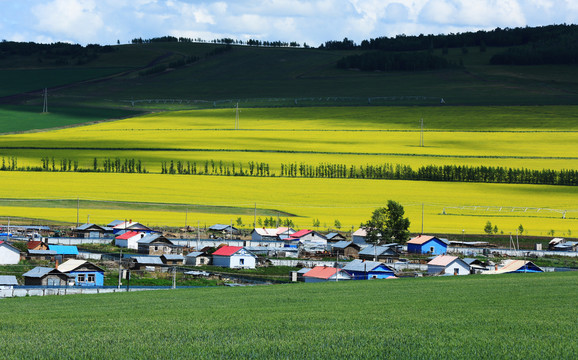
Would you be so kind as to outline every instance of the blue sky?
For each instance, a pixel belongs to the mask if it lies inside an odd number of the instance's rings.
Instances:
[[[510,27],[536,26],[562,23],[573,24],[578,23],[578,0],[265,0],[201,1],[183,0],[0,0],[0,40],[29,41],[47,43],[61,41],[84,44],[93,43],[106,44],[127,43],[136,37],[148,38],[169,35],[209,40],[226,37],[243,40],[249,39],[293,41],[315,47],[328,40],[340,40],[346,37],[358,43],[362,40],[384,36],[452,33]]]

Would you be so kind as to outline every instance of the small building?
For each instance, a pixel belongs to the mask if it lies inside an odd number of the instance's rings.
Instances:
[[[159,256],[134,256],[129,259],[129,268],[133,270],[141,270],[155,272],[159,272],[163,271],[166,267],[165,265]]]
[[[470,274],[479,274],[483,271],[487,271],[487,264],[478,259],[472,258],[464,258],[463,260],[470,268]]]
[[[112,233],[113,229],[112,228],[100,226],[96,224],[91,223],[87,223],[77,227],[73,231],[75,237],[80,238],[103,238],[108,233]]]
[[[294,229],[287,227],[279,227],[275,229],[271,228],[256,228],[251,231],[251,240],[255,242],[268,241],[277,241],[285,239],[289,237],[296,232]]]
[[[112,230],[115,235],[119,235],[126,232],[131,231],[135,231],[147,233],[153,233],[154,231],[148,227],[138,222],[134,222],[131,220],[127,221],[123,221],[112,227]]]
[[[77,246],[54,245],[53,245],[48,245],[49,249],[49,250],[56,251],[56,259],[63,261],[66,259],[71,259],[76,258],[79,253],[78,250]]]
[[[115,237],[115,245],[119,247],[131,249],[138,250],[138,240],[142,239],[147,233],[135,231],[129,231]]]
[[[329,234],[325,235],[327,241],[332,243],[341,242],[339,241],[344,241],[347,239],[342,234],[335,232],[331,232],[333,233],[327,233]]]
[[[334,281],[351,280],[352,276],[347,272],[343,270],[334,267],[322,266],[315,266],[314,268],[307,272],[303,275],[304,281],[307,283],[323,282]]]
[[[356,259],[346,264],[342,269],[351,275],[353,280],[383,279],[386,279],[391,277],[395,277],[395,273],[393,269],[383,263],[374,261],[367,261]]]
[[[256,265],[257,256],[244,249],[243,247],[235,246],[223,246],[217,250],[212,254],[213,264],[214,266],[218,266],[230,268],[247,268],[254,269]]]
[[[304,242],[309,241],[314,242],[318,242],[322,241],[326,244],[327,243],[327,239],[325,236],[318,232],[313,230],[305,230],[305,229],[296,232],[290,235],[289,240],[297,240],[303,243]]]
[[[385,262],[392,263],[396,260],[399,259],[401,250],[399,244],[395,243],[390,244],[378,245],[370,245],[363,248],[358,254],[359,259],[365,260],[369,260]]]
[[[555,246],[565,243],[567,241],[563,238],[553,238],[553,239],[549,241],[548,249],[550,250],[554,250]]]
[[[42,260],[55,261],[57,255],[56,251],[52,250],[28,250],[27,253],[26,259],[29,260],[35,259],[36,260]]]
[[[332,245],[332,255],[337,256],[341,255],[345,257],[352,258],[358,258],[361,248],[359,244],[357,244],[352,241],[340,241]]]
[[[165,265],[183,265],[185,259],[183,255],[179,254],[164,254],[160,257],[161,259]]]
[[[292,271],[291,274],[292,278],[292,282],[304,282],[305,280],[303,276],[305,274],[311,270],[311,268],[303,268],[297,271]]]
[[[192,252],[186,255],[185,258],[185,264],[194,266],[209,265],[211,259],[205,252],[197,251],[196,252]]]
[[[428,263],[428,275],[470,275],[470,269],[469,265],[457,256],[442,255],[438,255]]]
[[[96,287],[104,285],[104,270],[98,266],[85,260],[70,259],[58,266],[58,270],[72,277],[74,280],[76,286],[85,287]]]
[[[46,242],[42,241],[28,241],[27,244],[27,249],[30,250],[48,250],[48,245]]]
[[[560,243],[556,245],[553,247],[553,251],[562,251],[569,252],[578,251],[578,242],[566,241],[564,243]]]
[[[19,285],[15,275],[0,275],[0,290],[11,289],[15,286]]]
[[[311,253],[316,253],[323,252],[327,251],[327,240],[324,235],[312,230],[300,230],[291,235],[290,237],[284,240],[287,246],[289,245],[297,243],[298,247],[303,251]]]
[[[437,255],[446,254],[449,243],[447,240],[438,238],[434,236],[419,235],[419,236],[413,238],[407,242],[407,249],[409,253],[426,254]]]
[[[233,226],[224,224],[217,224],[210,226],[208,229],[209,232],[211,232],[227,237],[225,236],[236,235],[240,235],[240,233],[239,229]]]
[[[367,231],[363,228],[359,228],[359,229],[355,231],[352,235],[352,241],[357,244],[363,245],[366,244]]]
[[[148,234],[137,241],[138,247],[138,252],[140,253],[152,255],[175,254],[182,254],[182,247],[175,246],[171,241],[162,235],[156,233]]]
[[[15,265],[19,263],[20,259],[20,250],[5,241],[0,241],[0,265]]]
[[[482,274],[494,274],[517,273],[536,273],[545,272],[541,268],[534,264],[533,262],[524,260],[504,260],[500,268],[497,264],[495,269],[487,271],[482,272]]]
[[[72,277],[62,272],[55,268],[41,267],[36,267],[31,270],[27,272],[22,275],[24,279],[24,285],[33,286],[66,286],[73,285],[74,281]]]

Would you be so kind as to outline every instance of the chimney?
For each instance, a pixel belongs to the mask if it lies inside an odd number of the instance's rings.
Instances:
[[[496,263],[495,268],[496,272],[498,270],[498,266]]]
[[[58,264],[59,266],[58,260],[57,258],[55,261],[55,269],[58,269]]]

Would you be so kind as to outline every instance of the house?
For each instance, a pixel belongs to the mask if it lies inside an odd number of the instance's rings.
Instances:
[[[78,250],[77,246],[54,245],[53,245],[48,245],[49,250],[56,251],[56,258],[62,260],[66,259],[75,258],[78,254]]]
[[[186,255],[185,258],[185,264],[188,265],[196,266],[205,265],[209,265],[210,263],[210,257],[204,252],[199,251],[195,252],[192,252]]]
[[[59,265],[57,269],[73,278],[76,286],[87,287],[104,286],[104,270],[98,266],[85,260],[70,259]]]
[[[305,280],[303,276],[303,275],[311,270],[311,268],[303,268],[297,271],[293,271],[291,274],[293,283],[294,282],[304,282]]]
[[[323,235],[313,230],[300,230],[290,235],[290,236],[288,240],[294,241],[292,240],[297,240],[301,242],[310,241],[316,242],[317,241],[323,241],[326,245],[327,241],[327,238]]]
[[[554,252],[555,251],[565,251],[567,252],[578,251],[578,242],[566,241],[558,244],[553,247]]]
[[[42,241],[28,241],[27,244],[27,249],[30,250],[48,250],[48,244]]]
[[[395,243],[390,244],[378,245],[370,245],[363,248],[358,254],[359,259],[366,260],[381,261],[391,263],[395,260],[399,258],[401,250],[399,245]]]
[[[8,289],[12,289],[14,286],[18,286],[19,285],[15,275],[0,275],[0,290]]]
[[[548,249],[550,250],[554,250],[555,246],[565,243],[567,241],[563,238],[553,238],[553,239],[549,241],[549,244]]]
[[[129,231],[115,237],[115,245],[119,247],[131,249],[138,250],[138,240],[142,239],[147,233],[135,231]]]
[[[300,230],[289,236],[291,237],[284,239],[286,244],[293,244],[298,243],[299,248],[303,251],[312,253],[319,252],[325,252],[327,249],[327,240],[324,235],[312,230]]]
[[[185,257],[181,254],[162,254],[160,258],[165,265],[183,265],[184,263]]]
[[[182,254],[182,247],[175,246],[170,240],[163,236],[155,233],[150,233],[152,234],[148,234],[137,241],[138,248],[138,252],[151,255],[176,254]]]
[[[487,265],[483,262],[480,260],[473,258],[464,258],[463,260],[470,268],[470,274],[478,274],[482,272],[483,271],[487,270]]]
[[[132,222],[132,220],[128,220],[130,221],[125,221],[121,222],[114,226],[112,228],[114,234],[117,235],[124,233],[128,231],[137,231],[146,233],[150,233],[154,232],[153,230],[146,226],[140,223],[136,222]]]
[[[38,260],[42,260],[55,261],[57,254],[58,253],[54,250],[28,250],[26,258],[28,260],[34,259]]]
[[[244,249],[243,247],[235,246],[223,246],[217,250],[212,254],[213,264],[214,266],[218,266],[232,268],[249,268],[254,269],[256,266],[256,262],[257,256]]]
[[[352,241],[340,241],[332,245],[332,255],[336,256],[341,255],[345,257],[352,258],[358,258],[361,247],[360,245],[355,243]]]
[[[335,243],[340,241],[344,241],[347,239],[342,234],[335,232],[331,232],[333,233],[327,233],[329,234],[325,235],[327,241],[330,242]]]
[[[497,264],[495,269],[482,272],[482,274],[494,274],[517,273],[536,273],[543,272],[543,270],[532,262],[523,260],[505,260],[502,267],[498,267]]]
[[[372,261],[367,261],[356,259],[346,264],[342,269],[351,275],[353,280],[383,279],[386,279],[391,277],[395,277],[394,270],[388,266],[380,262]]]
[[[163,271],[166,267],[162,260],[159,256],[134,256],[129,259],[129,268],[133,270],[142,270],[154,272],[159,272]]]
[[[333,267],[323,266],[315,266],[314,268],[302,275],[306,283],[321,282],[334,281],[347,280],[351,280],[352,276],[344,270]]]
[[[256,242],[263,241],[277,241],[288,238],[296,232],[294,229],[286,227],[279,227],[275,229],[269,228],[256,228],[251,231],[251,240]]]
[[[364,228],[359,228],[359,229],[355,231],[352,235],[352,241],[357,244],[362,244],[360,245],[366,244],[366,240],[367,232]]]
[[[428,263],[428,275],[470,275],[470,269],[469,265],[457,256],[442,255],[438,255]]]
[[[235,235],[240,235],[240,230],[235,227],[230,225],[222,224],[216,224],[211,226],[210,226],[208,230],[210,232],[216,233],[220,235],[226,236]]]
[[[14,265],[19,263],[20,259],[20,250],[16,248],[7,242],[5,241],[0,241],[0,265]]]
[[[82,238],[100,238],[105,237],[105,234],[113,232],[113,229],[109,227],[105,227],[101,226],[91,223],[87,223],[77,227],[73,231],[75,237]]]
[[[24,279],[24,285],[33,286],[66,286],[74,284],[73,278],[67,274],[64,273],[55,268],[41,267],[36,267],[31,270],[27,272],[22,275]]]
[[[447,240],[438,238],[434,236],[419,235],[419,236],[413,238],[407,242],[407,251],[410,253],[425,254],[438,255],[447,253],[447,248],[449,244]]]

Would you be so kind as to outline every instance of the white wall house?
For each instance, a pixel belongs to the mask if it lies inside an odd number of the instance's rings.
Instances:
[[[212,254],[213,258],[213,265],[218,266],[232,268],[247,268],[254,269],[256,266],[256,262],[257,256],[244,249],[243,247],[233,246],[223,246],[216,251]]]
[[[20,251],[16,248],[5,242],[3,240],[0,244],[0,265],[14,265],[19,263],[20,259]]]
[[[138,251],[138,241],[146,235],[144,232],[130,231],[116,237],[115,240],[115,245],[119,247],[133,249]]]
[[[468,264],[461,259],[455,256],[443,255],[439,255],[428,263],[428,275],[470,275],[470,268]]]

